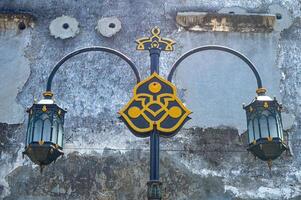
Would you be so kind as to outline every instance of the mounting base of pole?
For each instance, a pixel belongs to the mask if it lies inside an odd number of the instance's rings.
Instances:
[[[152,181],[148,181],[147,184],[148,189],[147,194],[148,200],[162,200],[162,194],[161,190],[162,186],[162,182],[161,182],[157,180],[150,180]]]

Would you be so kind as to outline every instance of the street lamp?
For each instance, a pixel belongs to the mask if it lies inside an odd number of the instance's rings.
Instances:
[[[191,111],[185,107],[181,100],[177,97],[176,88],[172,83],[173,75],[176,69],[182,61],[191,55],[202,51],[211,50],[215,50],[227,52],[236,56],[245,62],[252,71],[256,78],[258,88],[256,92],[258,96],[248,105],[243,107],[246,111],[247,117],[249,145],[248,150],[257,157],[268,162],[271,167],[271,161],[280,156],[283,151],[287,149],[284,143],[281,116],[281,106],[276,99],[272,99],[265,95],[266,90],[263,88],[261,79],[259,74],[253,63],[244,55],[232,49],[223,46],[211,45],[199,47],[191,50],[184,54],[174,63],[168,76],[167,80],[159,75],[159,59],[161,51],[173,51],[174,41],[160,36],[160,29],[156,27],[151,30],[151,37],[145,37],[137,40],[137,50],[147,50],[150,54],[150,76],[144,80],[140,81],[140,75],[135,65],[127,56],[116,50],[105,47],[91,47],[80,49],[69,54],[59,61],[52,71],[48,79],[44,99],[35,104],[28,109],[29,115],[28,126],[24,153],[35,163],[41,166],[47,165],[56,160],[59,156],[63,154],[63,134],[64,116],[66,111],[57,106],[52,99],[53,95],[51,88],[52,81],[54,76],[63,63],[72,57],[85,52],[96,51],[111,53],[126,61],[133,71],[137,81],[132,99],[119,111],[120,117],[135,136],[140,137],[150,137],[150,180],[147,184],[148,188],[148,200],[162,199],[161,185],[159,174],[159,141],[160,137],[173,137],[189,119]]]
[[[281,105],[277,102],[276,98],[273,99],[263,94],[257,97],[248,105],[243,107],[246,111],[247,118],[248,136],[249,145],[248,150],[255,156],[260,158],[261,160],[268,161],[269,168],[271,168],[271,162],[275,159],[280,156],[283,151],[287,149],[286,145],[284,143],[283,130],[282,126],[281,113]],[[259,93],[264,93],[264,90],[258,90]]]
[[[56,160],[59,156],[63,155],[63,130],[65,110],[56,105],[52,99],[44,99],[34,104],[27,111],[29,114],[28,126],[26,136],[26,146],[23,155],[27,155],[33,162],[41,166],[41,171],[43,166],[47,165]],[[52,94],[46,92],[43,96],[47,96]]]

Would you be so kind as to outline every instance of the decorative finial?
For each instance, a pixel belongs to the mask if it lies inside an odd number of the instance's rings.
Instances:
[[[136,41],[137,45],[136,49],[139,50],[149,50],[153,48],[157,48],[161,50],[162,51],[172,51],[174,50],[173,46],[175,43],[173,40],[165,38],[162,38],[160,35],[161,30],[157,27],[154,27],[151,31],[152,36],[150,37],[144,37],[137,40]]]
[[[42,110],[43,112],[47,112],[47,108],[46,105],[43,105]]]

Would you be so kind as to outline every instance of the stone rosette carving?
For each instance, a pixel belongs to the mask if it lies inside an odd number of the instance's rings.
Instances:
[[[65,39],[72,38],[79,34],[80,29],[79,28],[79,23],[75,18],[68,16],[64,16],[64,15],[62,16],[57,18],[51,21],[49,28],[50,32],[50,34],[56,38]]]
[[[121,21],[116,17],[108,17],[104,18],[99,19],[95,28],[102,36],[107,37],[111,37],[117,33],[121,30]]]

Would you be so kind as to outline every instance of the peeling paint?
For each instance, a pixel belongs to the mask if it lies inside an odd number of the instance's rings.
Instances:
[[[0,34],[0,52],[1,56],[0,69],[0,97],[1,101],[0,108],[0,122],[3,122],[11,124],[24,123],[24,112],[25,108],[17,102],[16,96],[22,89],[24,85],[29,77],[30,73],[29,61],[24,54],[24,50],[28,44],[30,44],[31,36],[31,29],[22,30],[22,34],[17,34],[20,30],[16,28],[18,23],[11,23],[10,26],[14,28],[10,29],[6,25],[5,34]],[[18,18],[15,22],[19,22]]]

